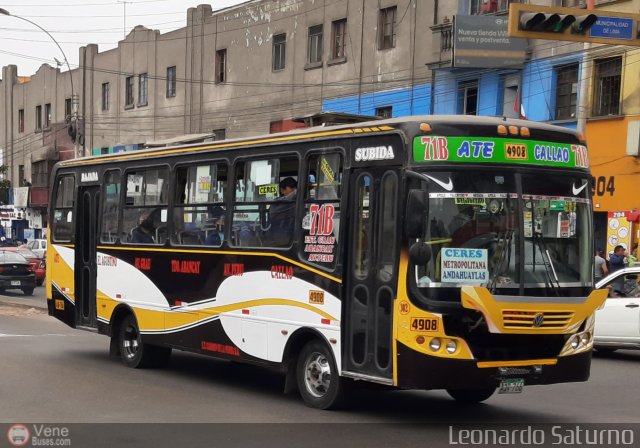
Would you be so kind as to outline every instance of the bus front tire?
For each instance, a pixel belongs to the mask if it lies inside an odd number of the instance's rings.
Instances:
[[[313,340],[306,344],[298,355],[296,369],[297,385],[302,398],[308,406],[319,409],[334,409],[340,406],[343,402],[345,390],[345,381],[339,376],[332,352],[325,344],[318,340]]]
[[[451,389],[447,389],[447,393],[459,403],[468,404],[476,404],[484,401],[491,397],[495,392],[496,388],[487,388],[485,389],[473,389],[469,390]]]
[[[120,326],[120,330],[118,336],[118,343],[122,361],[127,367],[136,368],[163,367],[167,365],[170,359],[171,353],[171,348],[151,345],[142,342],[141,335],[135,318],[131,315],[125,317]]]

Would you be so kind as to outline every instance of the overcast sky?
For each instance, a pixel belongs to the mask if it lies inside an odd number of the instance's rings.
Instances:
[[[116,0],[25,0],[21,2],[14,0],[7,0],[0,7],[15,15],[29,19],[48,31],[62,47],[72,68],[78,65],[78,47],[91,43],[98,44],[100,52],[116,47],[118,41],[136,25],[143,25],[151,29],[157,29],[163,33],[185,26],[187,9],[207,2],[203,0],[133,0],[124,2]],[[43,62],[55,66],[55,58],[64,63],[61,52],[45,33],[33,25],[17,18],[0,15],[0,67],[13,64],[18,66],[18,74],[22,76],[32,76]],[[247,0],[214,0],[209,2],[214,10],[241,3]]]

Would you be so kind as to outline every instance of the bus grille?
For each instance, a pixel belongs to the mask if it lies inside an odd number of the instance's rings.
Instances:
[[[565,329],[574,318],[574,312],[570,311],[534,311],[512,310],[503,310],[502,314],[503,318],[503,325],[505,329],[526,329],[534,328],[549,329]]]

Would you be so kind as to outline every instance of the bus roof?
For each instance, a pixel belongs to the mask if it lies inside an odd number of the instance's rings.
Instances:
[[[579,137],[575,131],[558,126],[538,122],[500,117],[471,116],[463,115],[418,115],[378,120],[325,127],[321,126],[306,128],[300,128],[285,132],[259,135],[255,136],[202,143],[150,148],[146,149],[85,157],[58,162],[60,166],[68,166],[89,164],[93,162],[109,161],[109,159],[132,159],[150,154],[157,155],[167,155],[196,149],[201,150],[229,149],[252,144],[288,143],[307,138],[347,137],[357,135],[386,132],[402,129],[417,132],[421,123],[427,123],[434,127],[445,126],[450,129],[457,127],[462,129],[495,127],[499,125],[525,127],[544,133],[548,132],[556,135],[563,134],[563,138],[578,141]]]

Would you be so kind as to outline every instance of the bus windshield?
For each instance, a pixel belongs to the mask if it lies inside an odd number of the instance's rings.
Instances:
[[[429,180],[429,210],[423,242],[431,247],[432,257],[426,265],[414,266],[416,286],[431,299],[448,299],[442,289],[468,285],[484,286],[497,293],[552,296],[582,293],[575,290],[592,286],[590,204],[587,178],[533,174],[517,174],[495,171],[465,171],[455,172],[430,172],[425,174]]]

